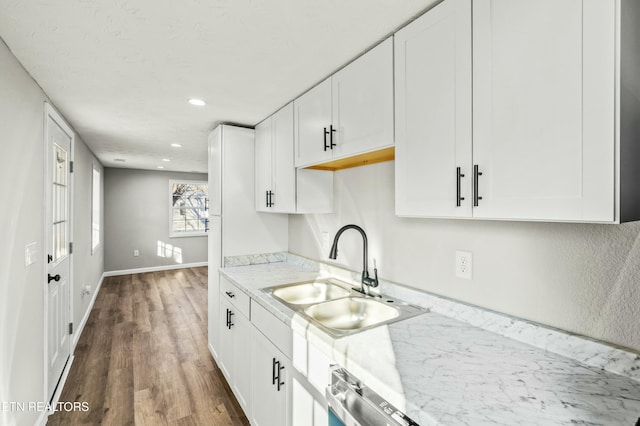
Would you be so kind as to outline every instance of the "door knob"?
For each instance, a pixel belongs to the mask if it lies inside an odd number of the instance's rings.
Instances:
[[[52,280],[58,282],[60,279],[61,278],[59,274],[57,274],[54,276],[48,274],[48,282],[49,284]]]

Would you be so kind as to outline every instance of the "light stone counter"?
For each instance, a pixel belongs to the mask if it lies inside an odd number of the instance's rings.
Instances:
[[[421,425],[635,425],[640,417],[640,359],[637,355],[596,342],[430,295],[389,283],[382,283],[383,292],[431,309],[430,313],[335,340],[259,289],[267,287],[336,275],[342,279],[353,278],[353,273],[286,254],[283,262],[227,267],[220,272],[295,331]]]

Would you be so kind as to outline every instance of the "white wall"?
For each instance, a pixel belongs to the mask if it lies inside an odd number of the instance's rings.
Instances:
[[[44,289],[45,272],[44,221],[44,134],[43,127],[45,94],[0,40],[0,119],[2,134],[2,154],[3,165],[0,169],[0,181],[5,184],[4,197],[0,211],[0,360],[0,402],[17,402],[44,401]],[[76,196],[74,234],[77,254],[74,254],[74,274],[85,277],[94,287],[102,273],[102,250],[89,258],[84,248],[89,244],[90,232],[82,227],[91,211],[85,208],[86,194],[81,192]],[[32,411],[0,411],[0,425],[33,425],[40,413]],[[96,161],[80,138],[76,137],[75,151],[77,168],[82,171],[90,161]],[[90,295],[83,300],[74,289],[74,322],[78,323],[84,314]],[[25,244],[36,241],[38,253],[36,262],[26,268],[24,262]],[[83,188],[82,180],[75,178],[76,189]]]
[[[376,257],[380,277],[423,290],[638,350],[640,344],[640,222],[618,225],[601,225],[399,218],[394,215],[394,161],[335,172],[335,213],[320,215],[289,215],[289,250],[294,253],[328,262],[329,247],[322,247],[322,231],[328,232],[331,242],[338,228],[351,222],[364,228],[369,238],[370,267]],[[341,237],[337,262],[357,271],[362,270],[362,240],[356,232],[348,231]],[[457,279],[454,274],[455,250],[473,251],[473,281]]]
[[[105,271],[118,271],[142,268],[149,268],[203,262],[207,262],[207,236],[169,238],[169,207],[170,203],[169,180],[175,179],[208,181],[208,174],[170,172],[112,168],[106,168],[104,173],[105,205]],[[158,255],[158,242],[163,243],[167,249]],[[134,257],[132,252],[139,249],[139,257]]]

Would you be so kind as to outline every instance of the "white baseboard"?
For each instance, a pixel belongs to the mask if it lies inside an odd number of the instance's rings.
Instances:
[[[73,338],[71,352],[73,354],[80,337],[89,317],[100,289],[105,277],[105,273],[103,273],[96,287],[90,302],[82,319],[80,324],[75,328]]]
[[[213,347],[210,343],[208,343],[208,347],[209,351],[211,354],[213,358],[216,363],[218,362],[218,357],[216,352]]]
[[[167,265],[158,266],[124,270],[107,271],[104,274],[105,277],[117,276],[124,275],[140,273],[153,272],[169,270],[182,269],[187,268],[207,266],[209,262],[205,261],[206,262],[198,262],[185,264]]]
[[[51,406],[55,407],[59,401],[59,399],[69,374],[72,365],[75,357],[72,355],[70,355],[69,359],[64,369],[58,385],[51,401]],[[47,424],[49,415],[54,414],[54,411],[43,410],[40,414],[35,424],[37,426],[44,426]]]
[[[47,410],[40,412],[40,414],[38,418],[34,424],[34,426],[46,426],[46,425],[48,421],[48,417],[50,414]]]

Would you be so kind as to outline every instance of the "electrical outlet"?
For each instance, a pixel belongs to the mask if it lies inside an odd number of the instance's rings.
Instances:
[[[465,251],[456,251],[456,258],[455,269],[456,277],[471,280],[472,278],[472,253]]]
[[[135,249],[137,250],[134,250],[133,255],[134,257],[138,257],[139,255],[139,250]]]
[[[91,286],[89,285],[85,285],[83,288],[82,295],[89,295],[91,292]]]

